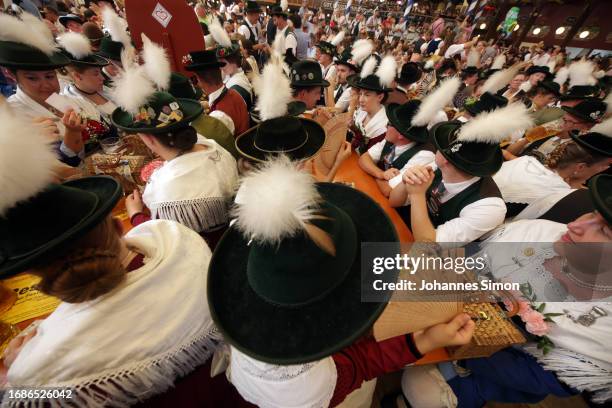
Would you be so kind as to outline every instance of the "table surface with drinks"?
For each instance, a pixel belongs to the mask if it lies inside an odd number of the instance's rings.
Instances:
[[[36,320],[43,319],[55,310],[60,303],[58,299],[43,294],[36,289],[37,277],[27,274],[22,274],[3,280],[0,286],[4,293],[5,302],[0,302],[0,320],[3,324],[0,351],[3,352],[8,342],[29,325]],[[394,209],[389,205],[388,201],[380,191],[374,179],[365,173],[358,165],[358,157],[354,152],[338,170],[335,181],[346,183],[367,194],[383,208],[395,226],[401,242],[413,242],[413,237],[410,231]],[[121,199],[111,214],[121,221],[125,233],[132,228],[125,208],[124,199]],[[427,364],[450,360],[447,350],[441,349],[429,353],[416,364]],[[409,307],[409,303],[405,303],[402,307]]]

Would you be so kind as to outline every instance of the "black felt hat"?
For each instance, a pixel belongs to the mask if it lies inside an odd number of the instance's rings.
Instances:
[[[288,13],[282,9],[280,5],[276,5],[272,7],[271,12],[270,14],[273,16],[283,16],[286,18],[288,17]]]
[[[421,101],[417,100],[412,100],[400,105],[395,103],[389,104],[386,108],[386,114],[390,124],[400,133],[405,137],[416,142],[424,143],[429,141],[429,134],[427,126],[412,126],[411,122],[420,107]]]
[[[60,52],[55,52],[49,56],[39,49],[25,44],[11,41],[0,41],[0,65],[8,68],[28,70],[53,70],[70,64],[70,60],[67,56]]]
[[[352,61],[352,57],[350,49],[346,49],[335,61],[336,65],[344,65],[348,67],[357,73],[360,71],[358,64],[357,65],[353,59]]]
[[[315,46],[320,49],[321,53],[330,55],[330,56],[334,57],[337,53],[337,47],[333,44],[329,42],[325,41],[321,41]]]
[[[67,27],[67,23],[70,21],[74,21],[80,24],[83,24],[83,20],[78,16],[74,14],[65,14],[67,15],[59,16],[59,22],[65,27]]]
[[[287,112],[286,116],[299,116],[307,110],[307,107],[305,103],[301,101],[293,100],[287,104]],[[259,111],[255,108],[251,110],[250,116],[254,123],[258,123],[262,122],[259,116]]]
[[[266,120],[237,137],[236,142],[236,148],[241,155],[250,160],[262,162],[270,156],[285,154],[293,160],[302,160],[314,156],[325,143],[325,132],[321,125],[312,120],[290,116],[284,116],[277,118]]]
[[[318,183],[316,187],[323,201],[315,211],[322,216],[312,221],[313,225],[327,233],[335,245],[335,255],[331,255],[321,249],[302,232],[275,244],[261,244],[246,237],[234,226],[227,231],[215,249],[209,267],[207,289],[211,316],[226,341],[244,353],[260,361],[283,365],[305,363],[327,357],[351,344],[366,333],[385,309],[387,298],[380,302],[362,302],[361,297],[361,242],[397,242],[397,235],[393,225],[382,208],[364,193],[342,184]],[[397,271],[386,271],[383,279],[395,282]]]
[[[612,157],[612,137],[601,133],[595,132],[591,132],[581,135],[580,135],[578,131],[572,131],[571,134],[572,139],[579,145],[589,151],[595,152],[597,154],[602,155],[608,157]]]
[[[582,100],[590,98],[598,97],[600,92],[599,87],[590,85],[576,85],[568,89],[566,93],[561,96],[561,100]]]
[[[500,168],[504,161],[501,149],[499,143],[462,142],[457,142],[458,133],[464,122],[456,121],[442,122],[433,126],[430,133],[437,150],[441,152],[446,159],[459,169],[471,175],[479,177],[489,176],[496,173]]]
[[[199,87],[195,87],[189,79],[185,75],[178,73],[172,72],[170,80],[170,85],[168,91],[170,94],[176,98],[198,100],[202,97],[203,91]]]
[[[295,63],[291,66],[290,74],[291,86],[293,88],[313,87],[316,86],[327,87],[331,84],[328,81],[324,80],[320,64],[313,60],[303,60]]]
[[[187,126],[203,112],[203,108],[197,100],[176,98],[169,93],[165,92],[155,92],[151,97],[146,105],[141,107],[138,114],[134,115],[119,108],[115,109],[111,116],[112,123],[118,128],[129,133],[148,133],[152,134],[165,133],[169,133]]]
[[[561,88],[559,84],[553,81],[545,80],[543,80],[538,83],[537,87],[540,87],[553,94],[557,97],[561,97]]]
[[[609,224],[612,225],[612,176],[610,175],[601,174],[592,178],[588,184],[590,195],[596,209]]]
[[[387,93],[392,91],[393,89],[385,86],[381,83],[380,79],[376,74],[371,74],[362,79],[358,73],[347,78],[347,82],[348,82],[350,86],[356,89],[361,89],[373,91],[379,93]]]
[[[550,70],[548,66],[539,66],[536,65],[532,66],[526,70],[526,75],[530,76],[531,75],[537,73],[543,73],[547,75],[547,76],[550,75]]]
[[[479,99],[472,103],[465,105],[465,110],[471,114],[472,116],[476,116],[482,112],[489,112],[502,107],[506,106],[508,103],[508,99],[500,95],[492,94],[488,92],[484,92]]]
[[[403,65],[401,69],[400,73],[397,79],[396,78],[396,82],[409,85],[418,81],[422,77],[422,72],[418,64],[413,62],[408,62]]]
[[[70,181],[63,184],[51,185],[45,190],[28,200],[20,203],[8,210],[4,216],[0,218],[0,277],[4,278],[25,271],[42,263],[59,253],[105,219],[122,196],[122,189],[119,183],[109,176],[93,176]]]
[[[75,57],[66,50],[62,50],[63,54],[70,59],[70,65],[80,67],[103,67],[110,64],[110,61],[107,59],[98,55],[94,54],[89,55],[80,59]]]
[[[592,123],[596,123],[603,117],[606,112],[607,105],[601,100],[597,98],[586,98],[576,105],[572,107],[566,106],[562,106],[563,110],[580,119],[584,121]]]
[[[219,68],[225,66],[225,62],[218,61],[216,50],[204,50],[202,51],[197,51],[191,52],[183,58],[184,69],[191,71],[203,71],[209,69]]]
[[[258,3],[255,1],[247,0],[246,4],[244,9],[245,13],[254,12],[262,12],[262,10]]]
[[[465,75],[471,76],[472,75],[478,75],[480,71],[479,70],[477,67],[473,66],[468,66],[462,70],[462,73]]]

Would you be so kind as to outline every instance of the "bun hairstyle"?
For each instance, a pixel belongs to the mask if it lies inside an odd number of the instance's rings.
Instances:
[[[127,271],[122,265],[120,257],[120,238],[115,227],[115,221],[109,216],[84,236],[75,241],[73,245],[61,255],[33,269],[32,273],[42,278],[38,287],[43,293],[54,296],[67,303],[80,303],[93,300],[114,290],[125,280]]]
[[[188,151],[192,149],[195,144],[197,140],[197,132],[192,126],[188,126],[183,128],[176,130],[172,132],[157,134],[154,135],[156,139],[166,147],[175,148],[181,151]]]

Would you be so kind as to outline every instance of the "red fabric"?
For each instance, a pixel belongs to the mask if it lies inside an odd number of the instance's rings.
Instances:
[[[411,352],[407,342],[408,337],[412,343],[412,336],[399,336],[378,343],[373,339],[366,339],[355,343],[332,356],[338,373],[336,387],[330,405],[334,407],[341,403],[351,392],[361,387],[363,382],[376,378],[382,375],[400,370],[406,365],[415,361],[422,356],[416,356]],[[416,350],[415,346],[411,347]]]
[[[130,272],[140,268],[140,267],[144,266],[144,255],[140,254],[139,254],[135,257],[134,257],[130,263],[127,268],[127,271]]]
[[[145,213],[140,212],[135,214],[131,217],[130,222],[133,227],[135,227],[147,221],[151,220],[150,216],[145,214]]]
[[[216,101],[213,111],[218,110],[224,112],[233,120],[235,129],[234,136],[237,136],[249,129],[249,115],[245,101],[239,93],[232,89],[228,89],[224,96],[222,96],[220,100]]]
[[[207,362],[188,375],[175,381],[174,387],[164,393],[153,397],[135,406],[141,408],[160,408],[165,407],[172,408],[179,407],[183,408],[220,407],[251,408],[255,406],[243,400],[235,388],[227,380],[223,373],[211,378],[210,373],[212,357]]]

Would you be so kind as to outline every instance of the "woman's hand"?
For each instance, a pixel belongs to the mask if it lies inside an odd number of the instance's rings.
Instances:
[[[344,141],[340,147],[340,148],[336,156],[335,165],[337,164],[338,166],[347,159],[349,158],[352,152],[350,142]]]
[[[38,117],[33,119],[33,122],[41,127],[42,133],[52,142],[60,140],[60,135],[59,130],[55,122],[51,119],[47,117]]]
[[[448,346],[456,346],[468,344],[471,341],[475,327],[475,323],[472,320],[469,315],[465,313],[461,313],[453,318],[450,322],[435,325],[428,328],[423,331],[415,332],[413,336],[415,345],[422,355],[436,349]]]
[[[144,208],[144,204],[141,197],[139,190],[134,189],[133,193],[125,197],[125,201],[126,211],[130,219],[136,214],[143,212]]]
[[[84,145],[83,143],[82,132],[85,127],[85,123],[82,120],[79,114],[72,109],[68,109],[62,118],[62,122],[66,129],[64,136],[64,144],[74,152],[77,153],[83,150]]]
[[[9,342],[7,347],[4,352],[3,363],[7,371],[18,356],[22,349],[27,343],[32,338],[36,335],[37,331],[38,330],[34,329],[29,331],[23,335],[19,335]]]

